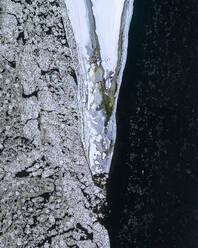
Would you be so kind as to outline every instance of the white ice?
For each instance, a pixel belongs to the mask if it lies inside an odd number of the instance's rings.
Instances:
[[[103,68],[105,68],[105,74],[110,71],[115,72],[118,60],[118,43],[120,32],[121,18],[124,4],[125,0],[92,0],[94,17],[95,17],[96,27],[96,32],[98,37],[100,49],[101,57]]]

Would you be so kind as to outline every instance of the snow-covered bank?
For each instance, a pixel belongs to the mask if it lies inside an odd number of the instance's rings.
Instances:
[[[109,173],[110,167],[116,136],[116,120],[115,115],[118,96],[124,68],[126,60],[128,41],[128,35],[133,9],[133,0],[65,0],[66,5],[76,41],[79,64],[78,83],[78,96],[81,119],[81,128],[82,140],[92,173],[94,175]]]

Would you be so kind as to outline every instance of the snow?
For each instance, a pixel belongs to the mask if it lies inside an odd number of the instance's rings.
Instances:
[[[96,33],[98,37],[100,49],[101,57],[103,68],[105,68],[105,73],[107,77],[108,75],[107,73],[111,71],[114,72],[116,68],[118,59],[118,43],[120,31],[121,19],[123,8],[123,7],[125,0],[92,0],[94,17],[95,17],[96,27]]]
[[[73,31],[75,36],[75,38],[78,44],[79,54],[83,54],[87,59],[88,57],[87,51],[86,47],[91,45],[90,34],[90,25],[88,15],[88,10],[86,6],[86,0],[67,0],[66,3],[67,8],[69,17],[72,24]]]

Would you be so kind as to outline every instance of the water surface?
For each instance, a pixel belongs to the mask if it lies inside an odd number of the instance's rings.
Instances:
[[[198,9],[197,2],[192,0],[187,2],[182,0],[172,1],[136,0],[130,32],[128,57],[120,93],[117,113],[118,127],[117,142],[112,165],[112,169],[108,187],[108,200],[111,212],[106,217],[106,224],[109,231],[111,242],[111,247],[116,248],[198,248],[198,82],[198,75],[197,71],[198,65]]]

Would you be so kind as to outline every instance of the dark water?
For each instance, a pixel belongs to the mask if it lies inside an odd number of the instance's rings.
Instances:
[[[128,57],[119,99],[117,115],[118,121],[118,132],[117,141],[108,188],[108,200],[111,212],[106,214],[106,224],[109,231],[112,248],[198,248],[198,1],[167,0],[161,1],[153,0],[136,0],[130,33]]]

